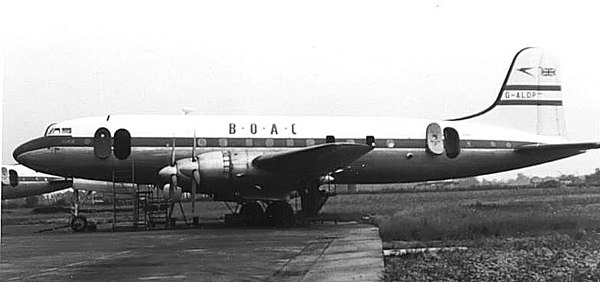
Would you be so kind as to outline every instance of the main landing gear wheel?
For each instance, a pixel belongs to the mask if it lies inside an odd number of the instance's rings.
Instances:
[[[295,221],[293,208],[286,202],[274,202],[269,204],[266,210],[266,212],[269,222],[273,226],[283,226],[288,227],[293,225]]]
[[[241,208],[240,213],[245,223],[249,225],[263,225],[267,222],[267,217],[261,206],[258,202],[252,202],[250,203],[244,203]]]
[[[86,217],[79,215],[77,216],[73,216],[70,222],[70,226],[74,232],[83,232],[87,230],[88,224]]]

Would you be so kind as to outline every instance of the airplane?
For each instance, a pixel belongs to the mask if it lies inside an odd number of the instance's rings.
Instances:
[[[88,225],[87,217],[79,214],[79,209],[85,202],[88,196],[93,192],[125,194],[133,194],[134,190],[131,186],[124,183],[111,183],[104,181],[98,181],[65,177],[46,174],[36,172],[20,164],[14,164],[12,165],[2,165],[2,200],[21,198],[49,193],[65,189],[72,188],[74,192],[73,199],[72,216],[69,224],[72,229],[77,232],[85,231]],[[82,197],[79,196],[79,190],[86,190],[87,194]]]
[[[15,164],[13,165],[2,165],[2,189],[1,196],[2,200],[9,199],[14,199],[34,196],[66,189],[72,186],[72,181],[67,179],[64,177],[38,173],[22,165]]]
[[[236,202],[242,206],[236,214],[250,222],[260,222],[265,219],[273,225],[290,225],[297,216],[316,216],[331,194],[320,188],[324,184],[370,184],[427,181],[475,176],[526,167],[582,154],[587,150],[600,148],[600,142],[569,142],[566,138],[559,67],[555,57],[539,48],[524,48],[515,55],[498,95],[492,105],[475,114],[446,120],[366,117],[235,116],[157,115],[112,115],[71,119],[49,125],[43,137],[26,142],[14,150],[14,158],[32,169],[62,176],[114,182],[116,174],[132,183],[158,185],[170,197],[185,192],[209,194],[217,201]],[[300,196],[301,209],[296,216],[288,200]]]

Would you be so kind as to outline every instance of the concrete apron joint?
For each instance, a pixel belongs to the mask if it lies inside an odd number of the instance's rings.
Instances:
[[[359,228],[354,228],[338,237],[318,238],[310,243],[295,257],[291,259],[272,276],[279,281],[381,281],[384,267],[382,245],[378,228],[370,226]]]

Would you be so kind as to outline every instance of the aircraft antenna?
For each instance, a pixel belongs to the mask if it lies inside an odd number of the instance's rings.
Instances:
[[[182,111],[184,114],[185,115],[189,115],[189,113],[196,111],[196,109],[192,107],[184,107],[183,106]]]

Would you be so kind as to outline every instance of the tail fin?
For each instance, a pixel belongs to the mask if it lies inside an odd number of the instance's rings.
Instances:
[[[472,119],[477,122],[513,128],[538,135],[566,136],[563,108],[562,93],[559,77],[559,68],[558,63],[554,56],[537,48],[525,48],[518,52],[514,58],[499,94],[493,105],[481,112],[473,115],[452,120],[461,120]]]

